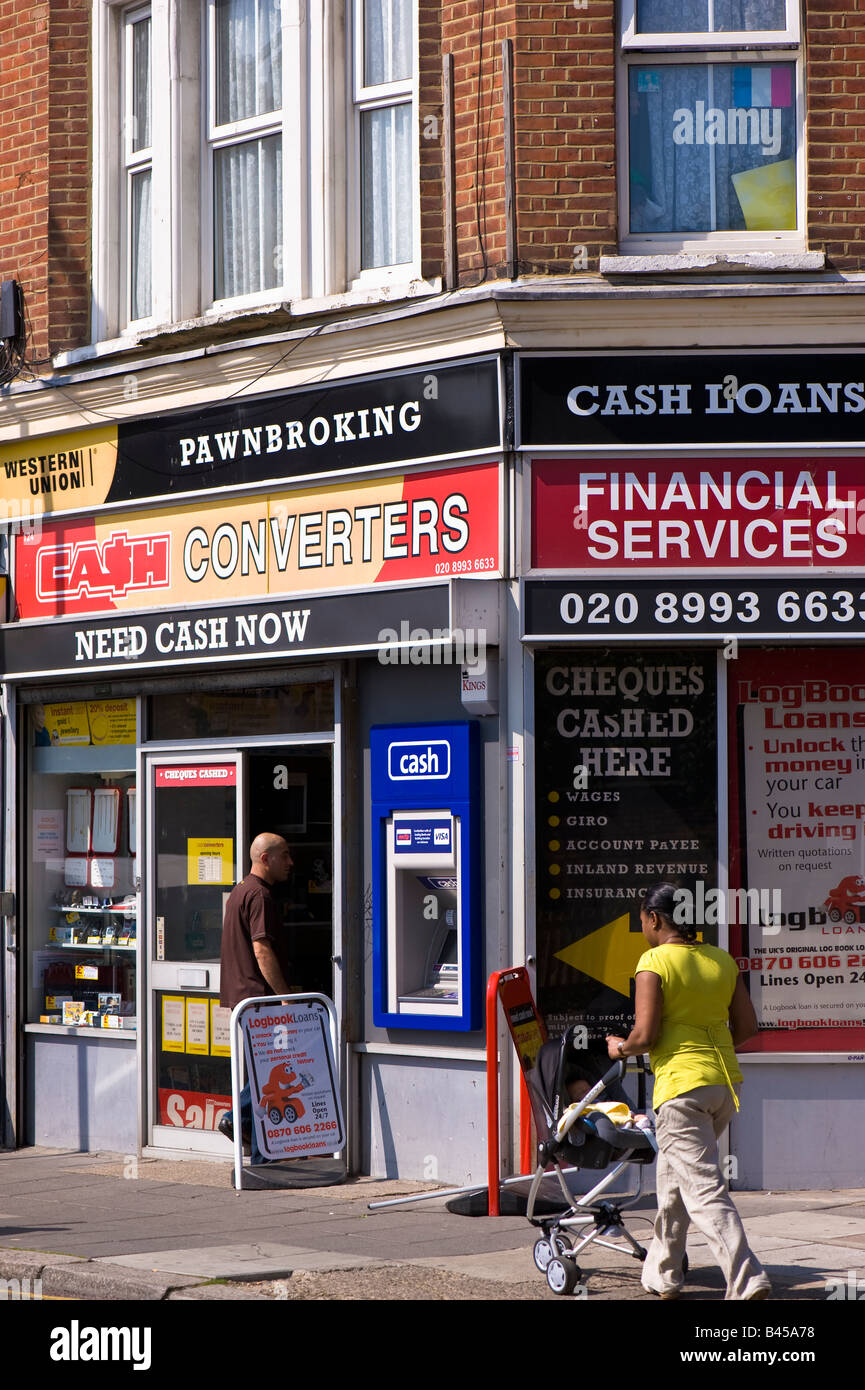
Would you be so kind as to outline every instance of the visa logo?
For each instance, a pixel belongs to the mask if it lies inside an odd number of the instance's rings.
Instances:
[[[450,775],[450,745],[446,740],[408,741],[388,744],[388,778],[395,781],[422,778],[441,780],[447,779]]]
[[[450,841],[450,830],[448,826],[444,828],[434,830],[434,843],[437,844],[449,845]]]

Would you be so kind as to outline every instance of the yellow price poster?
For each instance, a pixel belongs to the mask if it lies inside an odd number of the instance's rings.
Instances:
[[[88,702],[87,707],[91,738],[94,745],[136,744],[136,703],[133,699]]]
[[[210,1049],[211,1055],[229,1057],[231,1052],[230,1045],[230,1025],[231,1009],[221,1006],[217,1000],[213,999],[210,1002],[210,1011],[211,1015],[210,1028],[211,1045]]]
[[[186,1052],[201,1055],[209,1055],[209,999],[204,999],[186,998]]]
[[[184,997],[171,996],[165,995],[162,1000],[162,1034],[161,1041],[162,1051],[183,1053],[186,1049],[185,1008],[186,1001]]]
[[[91,739],[86,702],[72,702],[59,704],[49,704],[44,706],[44,714],[45,728],[49,735],[51,745],[57,746],[66,745],[90,745]]]
[[[205,885],[210,884],[234,884],[234,850],[232,838],[192,838],[187,840],[187,855],[188,861],[187,880],[189,884]]]

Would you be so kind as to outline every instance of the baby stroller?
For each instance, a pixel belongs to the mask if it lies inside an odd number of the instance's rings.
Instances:
[[[561,1039],[547,1042],[538,1051],[535,1066],[526,1076],[538,1137],[538,1166],[528,1197],[527,1218],[544,1232],[534,1245],[534,1261],[555,1294],[571,1294],[582,1278],[577,1258],[592,1242],[622,1252],[622,1244],[612,1245],[610,1237],[626,1241],[634,1258],[643,1261],[647,1252],[624,1226],[621,1211],[640,1197],[642,1188],[642,1165],[653,1163],[658,1148],[651,1129],[617,1127],[605,1114],[584,1112],[600,1099],[630,1103],[620,1083],[627,1067],[624,1061],[616,1062],[607,1070],[574,1043],[575,1028],[569,1028]],[[534,1215],[543,1178],[557,1177],[564,1200],[564,1209],[552,1216]],[[602,1169],[613,1167],[586,1195],[574,1196],[564,1176],[568,1169]],[[628,1164],[637,1164],[637,1189],[603,1200],[602,1196]],[[576,1079],[591,1085],[588,1093],[574,1105],[569,1102],[567,1086]],[[645,1061],[640,1057],[638,1075],[638,1110],[645,1109]]]

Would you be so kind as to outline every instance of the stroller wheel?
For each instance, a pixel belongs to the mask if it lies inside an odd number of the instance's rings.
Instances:
[[[571,1249],[571,1243],[568,1236],[557,1231],[544,1238],[539,1238],[533,1249],[533,1255],[535,1263],[540,1272],[545,1273],[551,1260],[562,1254],[567,1255]]]
[[[533,1248],[533,1256],[536,1266],[540,1272],[545,1273],[550,1263],[554,1256],[554,1252],[550,1240],[545,1238],[540,1238],[536,1242]]]
[[[555,1294],[564,1295],[572,1293],[582,1277],[580,1269],[572,1259],[564,1256],[551,1259],[546,1269],[546,1276],[549,1287]]]

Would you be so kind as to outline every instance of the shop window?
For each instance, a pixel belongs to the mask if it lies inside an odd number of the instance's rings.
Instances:
[[[117,1034],[137,1027],[136,961],[137,957],[136,835],[137,807],[135,776],[136,700],[109,700],[31,706],[29,713],[30,763],[28,787],[27,926],[30,961],[27,1014],[28,1024]]]
[[[794,0],[630,0],[622,9],[622,60],[620,74],[620,138],[623,150],[621,192],[623,249],[672,252],[722,244],[738,249],[782,249],[803,245],[804,112],[798,5]]]
[[[284,734],[328,732],[334,727],[333,683],[329,681],[316,682],[299,682],[284,687],[223,693],[194,692],[152,696],[150,702],[150,738],[157,741],[243,737],[270,734],[277,730]]]
[[[552,1036],[575,1024],[588,1028],[588,1046],[600,1065],[606,1057],[605,1034],[630,1030],[633,1018],[634,969],[645,948],[639,914],[643,893],[653,882],[670,881],[686,889],[699,904],[717,888],[718,837],[716,653],[693,648],[645,650],[583,647],[540,652],[534,657],[537,1001]],[[718,945],[718,919],[701,921],[702,941]]]

